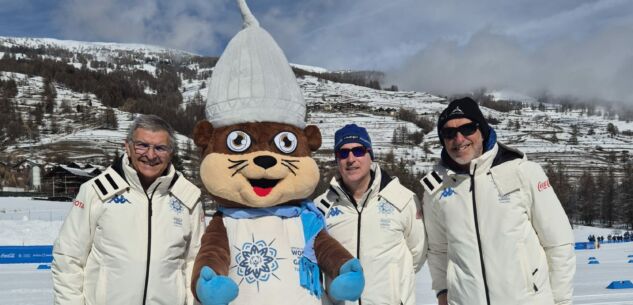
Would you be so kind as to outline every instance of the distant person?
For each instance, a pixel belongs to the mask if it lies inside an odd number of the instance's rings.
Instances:
[[[200,190],[174,169],[171,162],[176,146],[174,131],[163,119],[152,115],[140,115],[131,125],[125,144],[126,153],[100,175],[82,185],[72,208],[63,225],[54,246],[52,268],[55,305],[107,304],[168,305],[195,304],[190,290],[191,271],[205,225],[202,205],[199,200]]]
[[[424,217],[429,241],[428,260],[432,278],[432,288],[437,291],[438,304],[465,305],[516,304],[531,305],[572,304],[572,282],[575,271],[574,239],[569,221],[543,170],[538,164],[528,161],[524,154],[497,142],[495,132],[489,125],[475,101],[469,98],[453,100],[439,117],[437,129],[442,147],[441,159],[432,172],[421,180],[426,190],[423,202]]]
[[[338,304],[396,304],[415,305],[415,274],[422,266],[425,260],[425,233],[418,198],[413,192],[402,186],[397,178],[392,178],[375,163],[371,140],[365,128],[350,124],[336,131],[334,149],[338,172],[331,181],[329,189],[315,200],[318,207],[326,216],[327,231],[351,253],[359,259],[365,274],[365,288],[358,302],[342,302]]]

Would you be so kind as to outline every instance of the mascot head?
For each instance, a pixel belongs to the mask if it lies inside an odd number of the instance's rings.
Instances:
[[[214,69],[209,87],[206,109],[207,120],[198,122],[194,130],[194,142],[202,151],[203,159],[200,172],[203,183],[211,195],[222,205],[232,207],[268,207],[300,200],[312,194],[319,180],[319,171],[316,163],[310,156],[312,151],[316,151],[321,146],[321,135],[317,126],[305,124],[306,105],[294,74],[284,54],[269,33],[261,28],[243,0],[238,0],[244,21],[244,27],[229,43]]]

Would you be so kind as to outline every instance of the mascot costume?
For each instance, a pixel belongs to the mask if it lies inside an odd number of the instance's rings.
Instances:
[[[194,142],[202,150],[201,177],[206,188],[220,206],[207,227],[194,267],[192,282],[193,293],[203,305],[232,304],[310,305],[327,303],[329,299],[322,295],[321,272],[334,279],[327,293],[332,300],[357,300],[364,286],[364,276],[359,262],[325,231],[324,218],[307,197],[312,194],[319,180],[319,172],[316,162],[309,156],[321,146],[321,135],[317,126],[305,124],[306,106],[300,89],[285,56],[268,32],[261,28],[243,0],[238,0],[245,26],[229,43],[214,69],[210,84],[206,109],[207,120],[198,122],[194,131]]]

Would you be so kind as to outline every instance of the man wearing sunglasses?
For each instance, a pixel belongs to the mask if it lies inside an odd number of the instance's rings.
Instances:
[[[336,131],[334,150],[338,170],[328,190],[315,200],[318,207],[325,215],[328,233],[336,239],[351,253],[360,260],[365,274],[365,288],[358,302],[337,302],[333,300],[335,304],[361,304],[365,305],[392,304],[415,305],[415,274],[424,263],[426,250],[424,227],[421,217],[419,201],[415,194],[400,184],[397,178],[392,178],[375,163],[371,140],[365,128],[350,124]]]
[[[567,217],[542,168],[537,164],[528,160],[523,153],[497,142],[495,131],[489,126],[476,102],[468,97],[451,102],[439,117],[437,128],[440,142],[442,146],[441,159],[432,172],[424,177],[421,182],[425,189],[423,209],[428,238],[428,257],[432,280],[432,288],[437,291],[438,304],[469,305],[522,304],[527,305],[563,305],[572,303],[572,281],[575,271],[575,258],[573,246],[573,234]]]
[[[199,200],[200,190],[174,169],[171,163],[176,144],[174,130],[161,118],[151,115],[140,115],[131,125],[125,144],[126,153],[100,175],[83,184],[63,225],[54,246],[52,269],[54,288],[54,305],[111,304],[195,304],[189,286],[194,260],[200,246],[200,241],[205,225],[202,205]]]

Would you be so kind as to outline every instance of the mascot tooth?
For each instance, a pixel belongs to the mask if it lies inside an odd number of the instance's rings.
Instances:
[[[295,77],[284,54],[269,33],[260,27],[244,0],[237,0],[244,20],[244,28],[230,41],[215,67],[210,83],[206,109],[207,120],[198,122],[194,131],[194,141],[202,152],[203,159],[200,172],[204,186],[220,206],[206,230],[194,267],[191,287],[195,296],[203,305],[236,304],[307,305],[358,299],[364,286],[364,276],[359,262],[326,232],[323,216],[307,198],[312,194],[319,180],[319,169],[310,154],[321,146],[321,135],[317,126],[305,124],[306,105]],[[335,280],[325,295],[321,283],[321,271]]]

